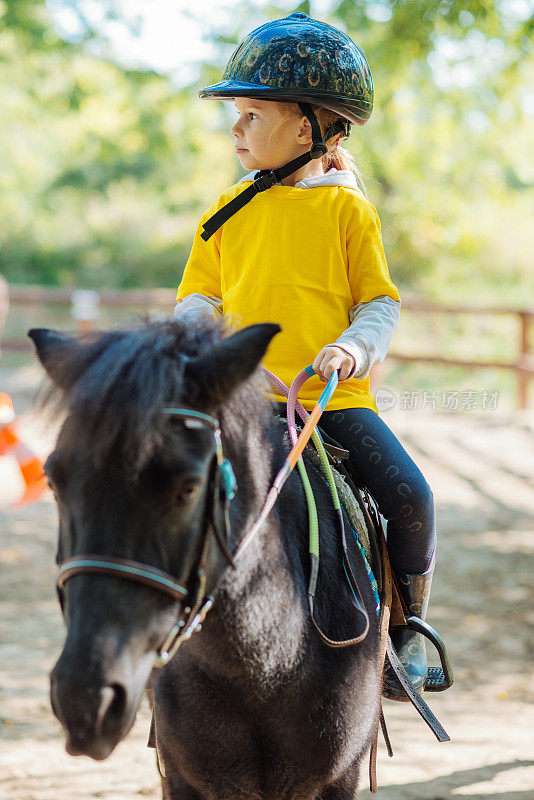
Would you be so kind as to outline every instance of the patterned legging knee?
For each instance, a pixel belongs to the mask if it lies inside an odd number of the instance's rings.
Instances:
[[[431,567],[436,546],[435,512],[432,491],[419,469],[389,428],[375,412],[369,409],[353,408],[339,411],[324,411],[319,424],[323,429],[349,451],[351,461],[378,505],[381,513],[387,521],[388,550],[393,568],[401,572],[421,574]]]

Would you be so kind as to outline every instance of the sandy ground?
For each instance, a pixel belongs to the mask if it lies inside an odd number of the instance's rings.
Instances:
[[[386,702],[386,715],[396,755],[390,760],[381,746],[378,767],[381,800],[534,800],[534,576],[532,555],[534,548],[534,433],[532,416],[495,411],[455,413],[392,410],[382,415],[421,468],[434,491],[438,516],[439,558],[429,619],[447,640],[457,679],[451,691],[426,697],[451,736],[451,743],[438,744],[411,706]],[[161,797],[153,753],[145,748],[149,717],[144,705],[132,732],[105,763],[70,758],[64,752],[62,734],[48,703],[48,674],[60,651],[64,632],[54,592],[55,507],[49,498],[29,507],[14,509],[8,505],[21,489],[17,469],[9,457],[0,458],[0,797],[12,800],[70,800],[76,798],[105,798],[112,800]],[[51,449],[54,433],[28,412],[38,376],[35,368],[0,373],[0,388],[14,394],[24,437],[43,457]],[[365,777],[360,798],[370,798]]]

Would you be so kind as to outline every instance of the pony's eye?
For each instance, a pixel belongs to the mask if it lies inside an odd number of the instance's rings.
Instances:
[[[197,495],[199,491],[199,486],[198,482],[191,480],[186,480],[182,485],[178,491],[176,496],[179,502],[187,502],[193,500]]]
[[[51,454],[50,454],[44,465],[44,471],[47,484],[51,491],[53,492],[56,499],[58,494],[57,487],[64,485],[65,480],[64,478],[65,474],[63,462],[58,457],[55,451]]]

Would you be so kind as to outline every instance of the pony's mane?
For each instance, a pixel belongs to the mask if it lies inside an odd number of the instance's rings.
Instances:
[[[52,401],[54,414],[67,415],[63,430],[72,447],[80,448],[92,455],[95,463],[105,463],[111,456],[125,458],[134,476],[147,464],[156,449],[163,444],[168,417],[160,412],[163,407],[185,404],[202,407],[202,387],[198,381],[185,374],[187,360],[201,355],[230,332],[224,319],[203,319],[187,324],[177,319],[146,319],[130,327],[95,334],[66,357],[58,356],[54,363],[54,384],[45,397],[45,403]],[[221,410],[220,416],[231,429],[242,432],[252,409],[258,421],[264,421],[269,405],[264,396],[265,380],[258,372],[240,386]]]

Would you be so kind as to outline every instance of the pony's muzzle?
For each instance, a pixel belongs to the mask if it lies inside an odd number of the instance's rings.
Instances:
[[[69,669],[68,665],[61,659],[52,672],[50,687],[51,702],[54,713],[61,723],[66,733],[66,750],[71,756],[86,755],[98,760],[103,760],[109,755],[130,725],[130,713],[127,687],[117,682],[106,685],[84,679],[84,671]]]

